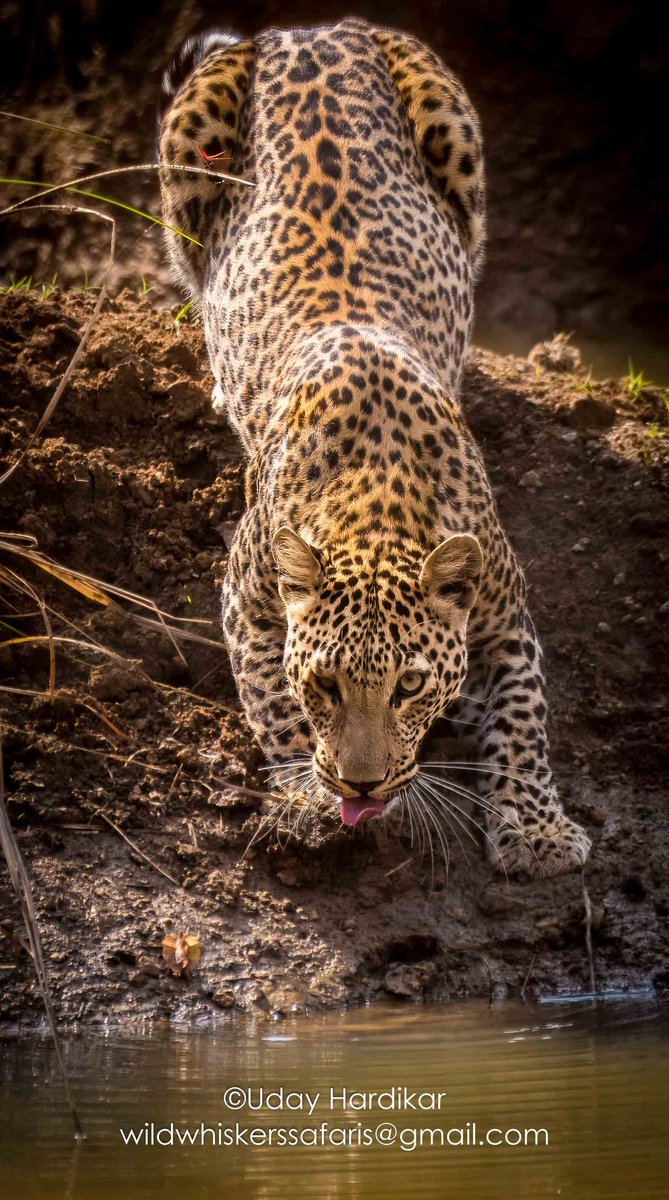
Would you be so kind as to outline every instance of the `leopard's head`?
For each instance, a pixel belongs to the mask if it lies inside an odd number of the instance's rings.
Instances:
[[[469,534],[451,535],[428,553],[417,544],[397,546],[377,542],[372,551],[353,544],[317,550],[290,528],[280,528],[272,541],[278,569],[278,587],[288,618],[284,662],[290,692],[309,720],[315,744],[312,763],[315,778],[340,800],[342,820],[351,825],[386,812],[415,775],[420,746],[435,719],[457,695],[467,670],[466,623],[478,589],[483,561],[478,540]]]

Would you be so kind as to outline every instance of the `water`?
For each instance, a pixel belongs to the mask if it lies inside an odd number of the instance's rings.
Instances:
[[[475,1003],[449,1008],[385,1007],[272,1023],[231,1022],[214,1030],[155,1031],[134,1037],[117,1031],[68,1039],[66,1049],[88,1138],[75,1145],[48,1042],[25,1039],[0,1042],[0,1195],[5,1200],[119,1200],[251,1198],[266,1200],[399,1200],[448,1197],[458,1200],[544,1200],[547,1196],[587,1200],[664,1200],[669,1191],[667,1017],[649,1002],[599,1005],[557,1004],[535,1008]],[[353,1135],[391,1124],[397,1133],[394,1145],[310,1147],[124,1146],[118,1129],[189,1129],[198,1136],[202,1122],[217,1132],[236,1123],[267,1135],[271,1128],[319,1129],[323,1123]],[[314,1112],[226,1110],[225,1089],[232,1086],[321,1095]],[[372,1100],[370,1110],[354,1110],[356,1099],[348,1095],[348,1111],[330,1107],[330,1088],[339,1096],[343,1088],[362,1093],[406,1087],[441,1109],[391,1110]],[[410,1148],[421,1129],[451,1130],[452,1145]],[[520,1145],[478,1145],[492,1129],[524,1135]],[[546,1129],[550,1144],[525,1145],[525,1130]]]

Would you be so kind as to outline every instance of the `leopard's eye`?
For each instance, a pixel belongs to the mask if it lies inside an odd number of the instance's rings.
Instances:
[[[331,697],[335,701],[340,700],[340,694],[337,682],[332,676],[318,674],[314,672],[313,677],[315,682],[320,689]]]
[[[400,697],[407,697],[415,695],[422,689],[425,681],[425,675],[421,672],[417,670],[407,670],[399,679],[396,686],[396,695]]]

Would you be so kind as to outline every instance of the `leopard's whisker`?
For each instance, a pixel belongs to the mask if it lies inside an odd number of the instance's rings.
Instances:
[[[453,807],[465,818],[471,822],[477,829],[481,828],[474,818],[457,804],[448,796],[441,795],[432,788],[423,778],[422,783],[428,793],[433,799],[436,804],[441,807]],[[470,828],[459,822],[469,838],[476,844],[476,839]]]
[[[449,781],[432,777],[430,779],[431,784],[437,788],[441,787],[446,794],[452,793],[469,800],[480,807],[488,814],[495,817],[501,827],[511,830],[517,834],[530,851],[537,862],[539,861],[538,857],[530,840],[520,825],[512,820],[508,815],[496,806],[486,797],[482,797],[471,791]],[[484,835],[488,841],[492,844],[487,832],[471,815],[460,810]],[[496,852],[502,861],[499,850],[495,847]],[[448,798],[445,803],[454,803]]]
[[[263,818],[246,847],[242,856],[243,859],[249,852],[255,843],[267,836],[278,826],[285,811],[291,807],[293,802],[290,796],[286,801],[276,806],[277,810],[276,815],[274,810]]]
[[[423,797],[418,794],[416,796],[417,803],[416,812],[423,829],[423,846],[429,850],[431,871],[430,870],[432,884],[434,883],[435,867],[434,851],[433,840],[427,813],[427,808]]]
[[[505,769],[494,764],[474,763],[466,760],[458,761],[445,761],[432,760],[421,764],[421,766],[454,767],[454,768],[467,769],[485,772],[496,770],[501,772]],[[534,768],[513,767],[512,770],[533,773]]]
[[[451,825],[448,810],[442,805],[437,805],[438,816],[445,819],[451,831],[454,835],[465,857],[469,856],[466,848],[456,829]],[[432,794],[425,789],[426,798],[433,800]],[[425,781],[418,780],[420,787],[424,785]]]
[[[465,824],[463,818],[471,822],[483,835],[496,854],[504,871],[505,878],[508,884],[508,874],[502,854],[487,832],[478,822],[449,796],[448,798],[435,793],[435,802],[448,808],[450,815],[468,835],[476,845],[476,840],[470,829]],[[456,810],[459,816],[452,810]]]
[[[307,753],[295,755],[288,759],[282,760],[281,762],[266,764],[259,769],[265,772],[279,771],[299,763],[307,763],[312,761],[312,756]]]
[[[435,810],[428,796],[423,791],[417,782],[415,788],[415,792],[422,800],[431,825],[435,830],[443,856],[446,870],[446,878],[448,879],[450,867],[450,853],[447,839],[441,824],[437,819]]]
[[[446,711],[441,714],[441,718],[455,724],[470,726],[474,728],[480,728],[481,726],[480,722],[468,721],[450,716],[447,711]]]
[[[519,776],[510,774],[506,769],[492,765],[480,763],[476,764],[470,763],[426,762],[421,764],[421,768],[434,767],[444,770],[454,770],[474,772],[478,774],[487,774],[509,779],[510,781],[522,783],[547,795],[551,795],[552,784],[547,788],[537,781],[536,778],[530,781]],[[526,772],[533,774],[532,770],[528,768],[512,768],[512,770]],[[550,777],[549,768],[541,768],[544,773]]]
[[[434,886],[435,874],[435,860],[433,840],[431,830],[431,826],[429,810],[424,798],[419,796],[420,806],[419,810],[422,813],[425,827],[426,839],[428,844],[430,855],[430,863],[431,869],[430,873],[431,881],[431,886]]]
[[[307,720],[305,713],[301,713],[284,724],[279,724],[272,727],[273,733],[284,732],[293,727]]]
[[[508,827],[516,829],[514,824],[503,810],[496,806],[490,798],[479,794],[459,784],[433,776],[423,775],[424,782],[429,779],[430,783],[437,792],[441,789],[445,794],[453,793],[481,808],[486,813],[493,816]],[[474,818],[470,818],[476,825]]]
[[[414,820],[410,798],[407,799],[406,788],[403,801],[405,808],[406,815],[408,819],[410,836],[410,846],[412,850],[416,841],[416,832],[414,822]]]

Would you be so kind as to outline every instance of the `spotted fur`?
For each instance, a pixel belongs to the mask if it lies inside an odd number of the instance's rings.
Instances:
[[[248,458],[247,509],[234,538],[223,595],[224,628],[237,685],[248,719],[270,762],[309,754],[323,796],[364,796],[391,809],[417,776],[421,743],[439,714],[473,722],[480,757],[479,793],[487,814],[488,846],[504,868],[554,873],[583,863],[590,843],[582,830],[563,815],[549,766],[542,656],[527,608],[524,578],[499,524],[485,469],[458,405],[458,384],[471,330],[473,286],[481,262],[485,224],[482,144],[478,119],[462,86],[435,55],[410,36],[347,19],[329,28],[266,31],[251,41],[202,44],[202,57],[175,93],[161,125],[160,152],[163,163],[202,167],[201,150],[252,186],[187,172],[162,171],[164,218],[199,244],[168,234],[174,272],[201,307],[215,385],[214,401],[236,428]]]

